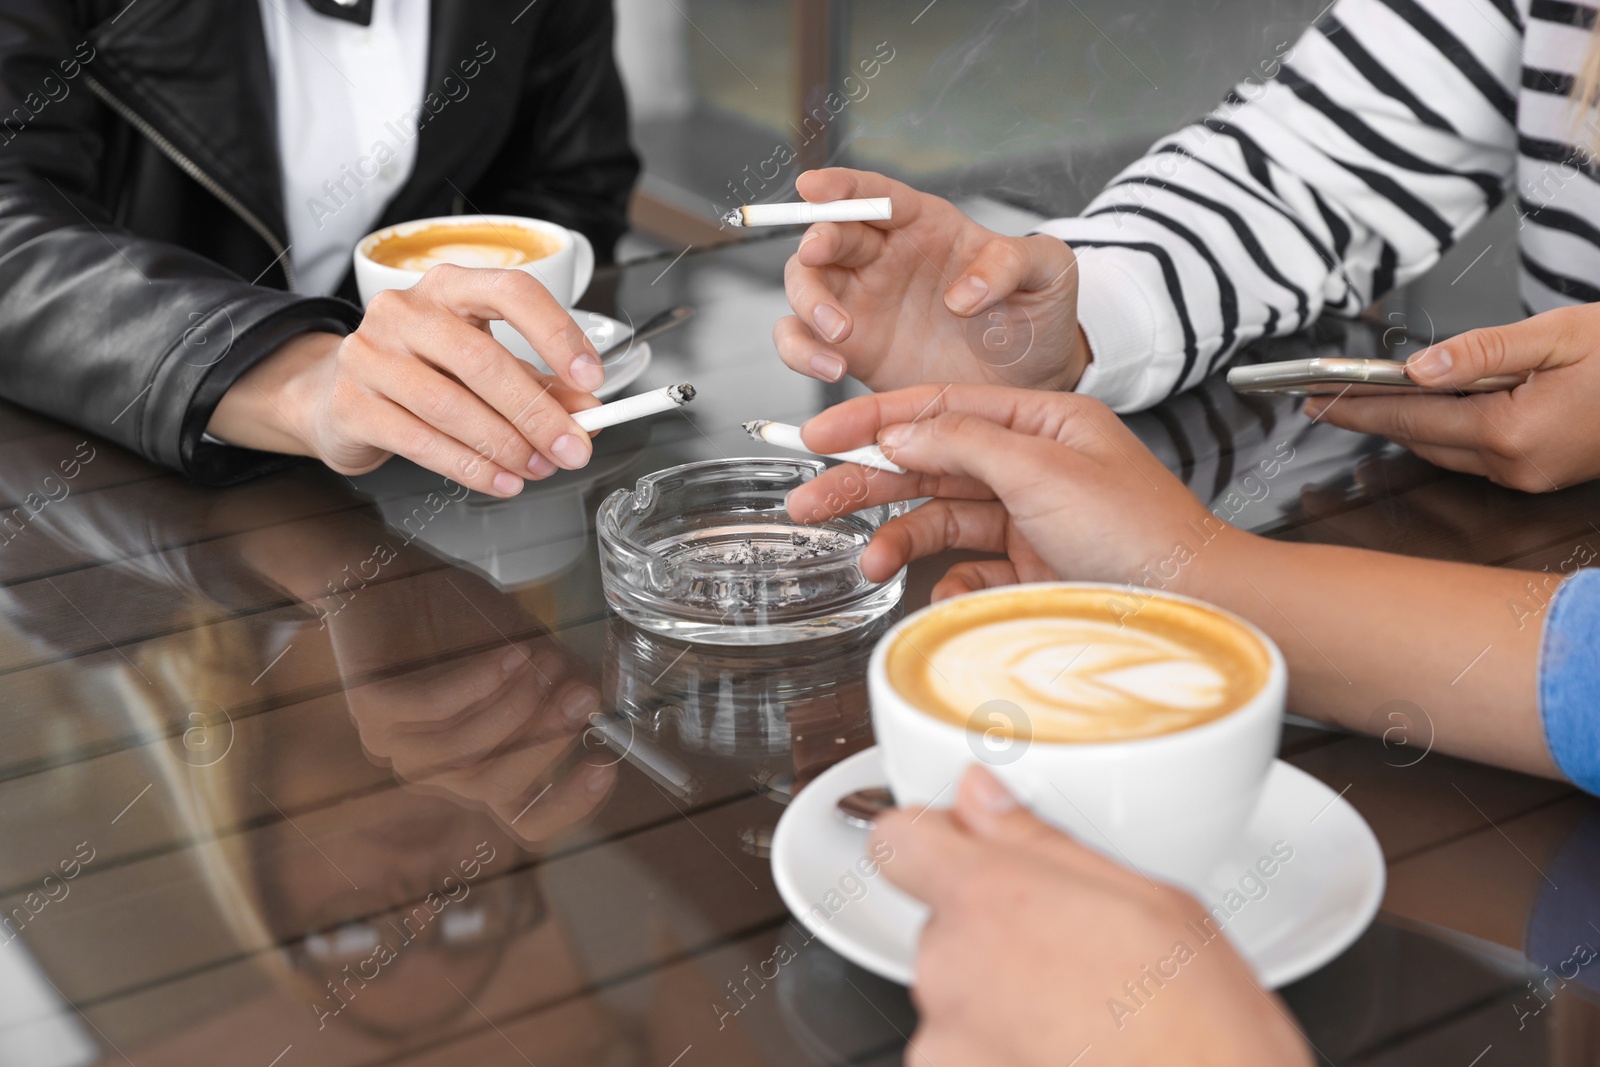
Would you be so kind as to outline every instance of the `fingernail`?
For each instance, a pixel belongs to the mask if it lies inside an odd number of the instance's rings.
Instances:
[[[946,293],[945,301],[948,308],[957,313],[968,313],[989,295],[990,288],[984,280],[978,277],[969,275],[958,280]]]
[[[826,381],[835,382],[841,378],[845,372],[845,365],[841,360],[834,356],[823,354],[817,354],[810,359],[810,367],[814,374]]]
[[[512,496],[520,492],[524,484],[523,480],[507,472],[499,472],[494,478],[492,483],[495,491],[504,496]]]
[[[847,322],[842,312],[830,305],[825,304],[817,306],[813,314],[813,321],[817,328],[822,331],[825,337],[831,341],[837,340],[846,327]]]
[[[898,424],[885,428],[878,436],[878,440],[881,445],[893,448],[901,447],[909,441],[914,432],[913,424]]]
[[[585,722],[590,714],[598,711],[600,704],[598,693],[591,687],[586,685],[574,689],[563,698],[560,708],[563,722],[570,727],[575,727]]]
[[[514,647],[506,653],[501,662],[502,674],[509,675],[526,661],[523,652],[519,649]]]
[[[1408,363],[1407,370],[1412,376],[1433,379],[1444,375],[1450,371],[1454,362],[1448,351],[1441,346],[1434,346],[1427,349]]]
[[[555,472],[558,468],[549,458],[539,453],[535,453],[527,465],[530,475],[535,479],[543,479]]]
[[[561,655],[552,649],[546,648],[535,655],[532,660],[541,690],[549,689],[555,684],[554,680],[564,673],[564,663]]]
[[[981,810],[994,814],[1002,814],[1018,808],[1018,801],[1005,786],[987,770],[981,767],[974,766],[967,774],[968,786],[971,796]]]
[[[592,391],[605,383],[605,374],[599,358],[595,355],[588,353],[580,353],[572,366],[572,376],[578,386]]]
[[[1326,409],[1327,401],[1313,399],[1305,402],[1302,408],[1303,413],[1307,416],[1314,419],[1320,416],[1322,412]]]
[[[590,450],[588,444],[572,434],[564,434],[556,439],[551,446],[550,450],[556,462],[562,467],[569,469],[581,468],[589,462]]]
[[[588,779],[585,786],[586,790],[589,794],[597,796],[604,793],[609,787],[615,772],[612,770],[613,764],[604,764],[588,772]]]
[[[810,241],[820,236],[820,233],[814,229],[808,229],[802,237],[800,241],[801,248]]]

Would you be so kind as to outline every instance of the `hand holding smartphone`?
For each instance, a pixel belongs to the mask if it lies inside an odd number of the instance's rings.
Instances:
[[[1357,396],[1412,393],[1458,395],[1462,393],[1510,391],[1527,380],[1524,374],[1500,375],[1483,378],[1458,387],[1440,389],[1421,386],[1406,374],[1404,362],[1395,360],[1325,357],[1241,366],[1230,369],[1227,375],[1228,384],[1241,394],[1303,396],[1336,395]]]

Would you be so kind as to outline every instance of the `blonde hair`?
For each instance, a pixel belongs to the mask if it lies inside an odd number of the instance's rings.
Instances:
[[[1574,76],[1570,96],[1574,109],[1574,143],[1589,156],[1600,150],[1600,123],[1596,122],[1600,107],[1600,19],[1597,19],[1592,29],[1588,50],[1578,71]]]
[[[307,977],[295,972],[272,929],[257,872],[259,857],[252,852],[253,835],[243,830],[251,804],[247,752],[231,751],[217,760],[186,758],[190,734],[164,737],[174,707],[221,708],[239,703],[236,679],[255,670],[262,657],[238,620],[221,622],[209,617],[200,605],[190,605],[190,626],[181,645],[159,642],[144,653],[139,681],[123,674],[126,705],[142,723],[149,741],[143,749],[178,818],[174,828],[210,897],[216,914],[236,945],[280,986],[301,994],[309,1002],[321,993]],[[223,720],[200,729],[225,729],[224,742],[232,749],[234,721],[223,712]]]

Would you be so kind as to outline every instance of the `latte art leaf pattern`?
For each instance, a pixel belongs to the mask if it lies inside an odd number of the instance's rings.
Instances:
[[[1246,623],[1199,602],[1140,594],[1125,587],[1045,584],[972,594],[934,605],[908,620],[886,650],[884,668],[892,688],[923,712],[982,739],[985,754],[1008,739],[1026,742],[1095,743],[1142,739],[1201,726],[1243,707],[1267,686],[1273,667],[1272,651]]]
[[[930,652],[928,684],[938,699],[949,708],[972,707],[990,700],[1012,700],[1026,710],[1040,734],[1067,733],[1078,739],[1156,734],[1196,724],[1227,710],[1233,699],[1229,678],[1197,649],[1138,627],[1121,627],[1099,620],[1033,618],[990,622],[952,636]]]
[[[1018,684],[1042,706],[1054,705],[1069,710],[1096,710],[1111,711],[1149,705],[1172,711],[1221,707],[1226,691],[1226,679],[1187,649],[1156,638],[1132,647],[1074,642],[1029,649],[1015,656],[1009,664]]]

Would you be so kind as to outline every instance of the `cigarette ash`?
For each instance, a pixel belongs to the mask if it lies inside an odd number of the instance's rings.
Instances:
[[[861,581],[858,574],[842,575],[827,567],[819,571],[793,566],[866,545],[865,536],[829,529],[800,529],[767,526],[703,531],[701,537],[679,545],[672,562],[727,569],[726,573],[695,574],[681,591],[682,600],[691,605],[732,613],[747,610],[789,606],[841,594],[841,583],[852,585]]]
[[[718,562],[732,565],[775,564],[814,559],[856,545],[856,539],[829,531],[795,531],[786,543],[763,540],[760,544],[753,538],[746,538],[733,545],[724,547],[718,558],[702,557],[702,562]]]

